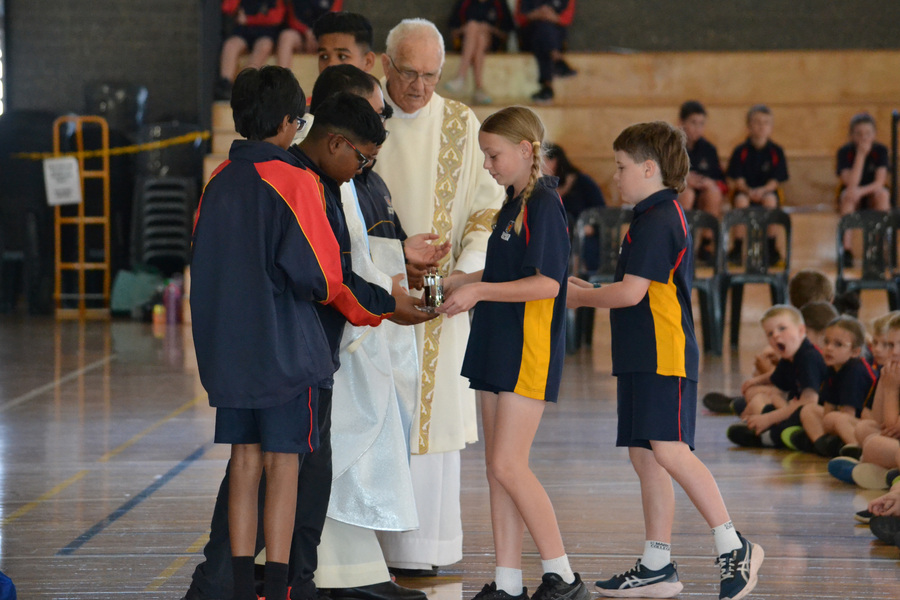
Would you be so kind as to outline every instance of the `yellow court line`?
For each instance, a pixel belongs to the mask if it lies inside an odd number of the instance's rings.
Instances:
[[[41,503],[52,497],[82,478],[88,473],[88,470],[82,470],[63,482],[59,484],[35,500],[21,507],[10,515],[6,517],[0,522],[0,526],[4,526],[14,521],[35,508]]]
[[[158,589],[173,575],[184,566],[191,557],[189,556],[182,556],[172,561],[169,566],[165,569],[146,587],[144,591],[154,591]],[[191,546],[186,549],[186,552],[192,554],[198,552],[205,545],[209,538],[208,532],[199,537]]]
[[[133,437],[129,440],[101,457],[98,462],[103,463],[108,461],[168,421],[176,417],[206,398],[205,393],[194,398]]]

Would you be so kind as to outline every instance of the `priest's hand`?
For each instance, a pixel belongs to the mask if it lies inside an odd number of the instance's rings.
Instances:
[[[420,268],[437,267],[439,261],[449,252],[451,245],[449,241],[438,244],[431,243],[439,238],[438,234],[430,233],[420,233],[406,238],[403,245],[405,259],[409,262]]]

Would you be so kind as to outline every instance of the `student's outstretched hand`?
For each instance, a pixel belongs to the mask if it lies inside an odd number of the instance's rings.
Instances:
[[[568,279],[567,288],[567,308],[573,309],[581,307],[585,305],[580,299],[580,292],[584,289],[593,289],[594,286],[590,282],[574,276],[570,276]]]
[[[404,254],[407,261],[420,268],[432,267],[436,267],[439,261],[449,252],[451,245],[449,241],[438,244],[431,243],[439,238],[438,234],[430,233],[422,233],[407,237],[404,243]]]
[[[422,311],[416,307],[424,305],[423,299],[410,296],[400,284],[405,274],[400,273],[392,277],[393,283],[392,295],[396,304],[394,313],[389,320],[400,325],[413,325],[424,322],[436,317],[436,314]]]
[[[477,282],[460,286],[452,290],[438,309],[437,307],[437,312],[452,317],[460,313],[470,310],[481,298],[480,291],[483,284]],[[445,295],[448,289],[445,286]]]

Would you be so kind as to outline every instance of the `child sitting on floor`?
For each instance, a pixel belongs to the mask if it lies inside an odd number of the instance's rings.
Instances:
[[[829,323],[825,330],[822,352],[828,371],[820,392],[819,404],[803,406],[800,413],[801,426],[796,426],[786,429],[782,434],[782,440],[789,448],[818,454],[830,458],[837,456],[844,444],[856,441],[853,437],[845,441],[837,433],[835,415],[846,415],[858,418],[875,385],[876,377],[870,365],[860,356],[865,340],[865,334],[862,324],[853,317],[841,316]]]
[[[732,425],[727,431],[728,439],[739,446],[758,447],[764,446],[783,447],[780,435],[783,430],[792,425],[800,425],[799,412],[803,405],[818,403],[820,386],[825,378],[826,368],[822,355],[806,337],[806,330],[801,312],[795,307],[787,305],[775,305],[763,314],[761,323],[769,343],[778,354],[780,359],[774,371],[745,381],[742,387],[745,392],[754,385],[773,384],[779,391],[774,393],[767,389],[750,397],[741,415],[743,423]]]

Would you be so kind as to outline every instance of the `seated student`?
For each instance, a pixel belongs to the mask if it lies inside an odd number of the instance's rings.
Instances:
[[[847,413],[839,412],[831,413],[829,417],[834,433],[840,437],[845,443],[840,452],[841,456],[846,456],[856,459],[861,458],[862,450],[856,435],[856,428],[861,420],[872,420],[872,406],[876,387],[874,385],[867,398],[859,417]],[[892,311],[874,320],[872,327],[872,337],[870,345],[871,360],[870,364],[876,379],[879,377],[881,369],[890,359],[892,346],[888,341],[888,323],[893,317],[899,315],[900,311]]]
[[[891,349],[890,360],[882,366],[872,402],[871,419],[863,419],[858,422],[854,431],[854,435],[862,450],[859,461],[849,456],[842,456],[829,461],[828,470],[831,475],[840,480],[849,483],[855,483],[867,489],[884,489],[887,484],[885,477],[888,471],[894,467],[893,456],[900,445],[900,385],[900,317],[894,317],[888,322],[887,342]]]
[[[505,45],[509,32],[513,29],[512,16],[505,0],[457,0],[449,20],[454,46],[461,45],[461,55],[456,77],[446,82],[444,87],[449,93],[458,94],[464,89],[468,70],[472,69],[474,81],[474,90],[471,101],[475,104],[489,104],[492,100],[483,88],[483,69],[487,51],[500,49]]]
[[[722,214],[722,200],[727,187],[716,147],[703,137],[707,115],[704,105],[697,101],[686,101],[681,106],[679,116],[679,124],[686,134],[687,148],[691,165],[684,191],[679,194],[678,200],[687,211],[696,207],[720,219]],[[712,244],[714,240],[710,237],[701,239],[697,254],[697,260],[708,261],[712,258]]]
[[[875,536],[883,542],[893,544],[900,547],[900,448],[895,455],[895,463],[897,468],[893,469],[890,490],[885,494],[871,501],[868,505],[867,510],[856,513],[859,515],[863,513],[869,518],[870,529]]]
[[[320,74],[327,67],[342,64],[350,64],[370,73],[377,59],[373,49],[373,27],[365,16],[355,13],[342,11],[340,12],[328,12],[315,21],[313,28],[318,47],[318,66]]]
[[[547,147],[543,170],[544,174],[559,177],[558,191],[570,221],[575,222],[581,213],[588,208],[605,206],[605,198],[600,188],[594,180],[571,163],[562,147],[551,142]]]
[[[834,286],[829,277],[820,271],[812,269],[804,269],[796,273],[789,281],[788,296],[791,305],[801,309],[808,336],[813,345],[820,346],[819,339],[826,325],[839,315],[830,304],[834,297]],[[705,394],[702,401],[704,406],[713,413],[726,414],[741,414],[750,398],[760,392],[779,393],[771,384],[749,384],[742,387],[743,392],[741,396],[731,396],[718,392],[712,392]],[[753,378],[769,375],[773,372],[780,358],[779,354],[769,344],[755,356]]]
[[[768,383],[773,384],[780,390],[780,394],[759,394],[750,399],[741,415],[743,423],[732,425],[727,432],[729,440],[740,446],[759,447],[763,446],[784,447],[780,437],[782,431],[790,426],[800,424],[799,412],[803,405],[818,403],[820,387],[825,378],[826,367],[821,354],[806,337],[806,330],[801,312],[791,305],[775,305],[764,313],[761,323],[769,343],[781,358],[774,372],[747,380],[742,387]]]
[[[572,24],[576,0],[517,0],[515,17],[519,30],[519,40],[522,51],[531,51],[535,56],[538,64],[540,90],[530,97],[535,103],[549,103],[554,99],[553,78],[574,76],[577,72],[568,65],[562,56],[567,27]]]
[[[751,107],[747,114],[748,139],[735,148],[729,161],[727,175],[732,192],[732,206],[737,209],[746,208],[752,205],[768,208],[776,208],[781,204],[783,194],[779,184],[788,180],[787,164],[783,149],[770,139],[773,127],[773,119],[771,111],[766,105],[759,104]],[[734,244],[728,255],[729,262],[740,264],[742,257],[744,231],[740,228],[734,228]],[[774,264],[780,260],[780,255],[777,250],[774,237],[769,237],[769,251],[770,261]]]
[[[859,419],[866,401],[874,389],[876,377],[870,365],[860,356],[865,340],[865,333],[861,323],[853,317],[842,316],[830,322],[825,330],[822,353],[828,372],[820,392],[819,404],[803,406],[800,413],[801,425],[786,429],[782,434],[782,440],[788,448],[809,452],[813,451],[821,456],[832,458],[838,455],[844,444],[854,440],[845,441],[837,434],[833,415],[848,415]]]
[[[215,87],[215,99],[220,100],[229,100],[231,95],[231,88],[238,71],[238,60],[249,51],[248,67],[261,68],[272,54],[285,14],[284,0],[222,0],[222,13],[234,20],[235,25],[230,34],[223,43],[220,56],[220,76]]]
[[[874,118],[867,113],[860,113],[853,116],[850,121],[850,141],[837,151],[836,172],[840,180],[839,203],[839,211],[842,216],[863,208],[885,211],[890,210],[890,195],[886,184],[889,168],[889,159],[887,147],[875,141],[876,131]],[[852,266],[853,257],[850,248],[850,233],[844,237],[844,266],[848,267]]]
[[[317,53],[318,46],[313,30],[313,26],[317,19],[330,11],[336,12],[342,10],[343,0],[284,0],[287,6],[286,26],[279,35],[276,52],[278,64],[286,68],[291,68],[294,53]]]

